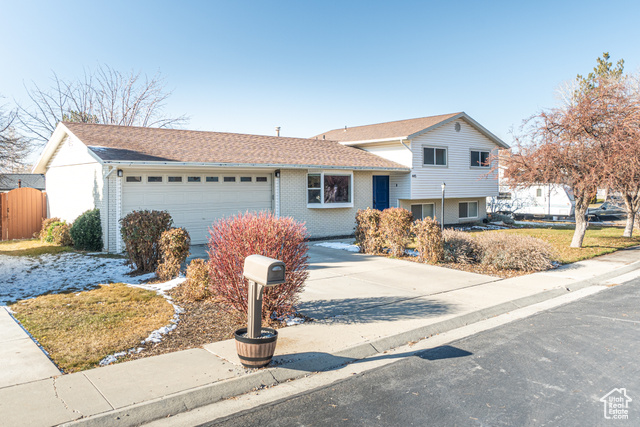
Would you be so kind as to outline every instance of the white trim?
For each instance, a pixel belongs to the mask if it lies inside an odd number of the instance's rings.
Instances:
[[[280,204],[281,200],[280,193],[280,177],[275,176],[275,172],[273,175],[274,189],[274,216],[277,218],[281,217],[280,216]]]
[[[319,170],[308,170],[306,177],[306,181],[305,186],[306,190],[305,195],[307,202],[307,208],[312,209],[323,209],[346,208],[352,208],[354,205],[353,195],[354,197],[354,178],[353,171],[339,171],[333,170],[329,171]],[[324,180],[325,176],[350,176],[349,195],[350,202],[344,203],[324,203]],[[320,175],[320,203],[309,203],[309,194],[308,179],[309,175]]]
[[[421,144],[421,153],[422,157],[421,166],[424,167],[428,167],[447,168],[449,167],[448,156],[449,152],[448,151],[448,146],[439,145],[425,144]],[[425,164],[425,156],[424,152],[425,148],[430,148],[434,149],[434,164]],[[435,150],[439,149],[445,149],[445,164],[441,165],[436,163],[436,151]]]
[[[458,201],[458,219],[460,220],[475,219],[479,218],[479,201],[477,200],[462,200]],[[461,203],[467,203],[467,216],[469,213],[468,203],[476,203],[476,216],[472,216],[462,217],[461,218],[459,209]]]
[[[120,253],[124,251],[124,245],[120,231],[120,220],[122,216],[122,197],[123,181],[123,177],[116,177],[116,213],[115,218],[116,240],[116,252]]]

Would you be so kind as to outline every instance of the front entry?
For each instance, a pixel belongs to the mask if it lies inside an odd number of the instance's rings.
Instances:
[[[373,175],[373,208],[379,210],[383,210],[389,208],[389,176],[379,176]]]

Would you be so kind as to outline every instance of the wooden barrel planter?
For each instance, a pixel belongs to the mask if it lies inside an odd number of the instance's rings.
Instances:
[[[242,328],[235,331],[235,343],[238,356],[243,366],[249,368],[260,368],[268,365],[271,361],[276,347],[277,337],[278,334],[276,330],[271,328],[261,328],[262,333],[268,333],[273,336],[262,338],[250,338],[246,336],[247,328]]]

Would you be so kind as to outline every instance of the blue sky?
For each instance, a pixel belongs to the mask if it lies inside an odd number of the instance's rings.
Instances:
[[[168,114],[190,116],[189,129],[274,135],[274,126],[282,126],[282,136],[308,137],[336,128],[463,111],[510,144],[509,129],[541,108],[554,106],[557,85],[593,68],[597,57],[608,50],[615,61],[624,57],[626,72],[638,72],[640,2],[609,1],[605,2],[573,1],[468,1],[446,2],[416,1],[150,1],[0,1],[0,90],[6,105],[14,99],[25,102],[24,84],[48,85],[52,71],[67,79],[82,75],[84,69],[103,63],[122,71],[161,72],[173,94],[166,105]]]

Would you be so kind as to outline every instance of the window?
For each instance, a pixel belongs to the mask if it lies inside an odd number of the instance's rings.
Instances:
[[[127,176],[126,178],[126,182],[142,182],[142,180],[141,176]]]
[[[240,177],[240,182],[252,182],[252,177]]]
[[[497,199],[502,200],[511,200],[511,193],[509,192],[499,192]]]
[[[459,219],[470,218],[478,218],[478,202],[459,202]]]
[[[472,150],[470,156],[471,160],[470,165],[472,167],[486,167],[486,168],[490,167],[489,157],[491,152],[485,151],[478,151]]]
[[[352,174],[322,173],[310,173],[307,177],[307,183],[308,203],[309,207],[343,207],[352,205]]]
[[[423,158],[423,165],[447,166],[447,148],[424,147]]]
[[[267,182],[267,177],[256,177],[256,182]]]
[[[206,178],[206,182],[218,182],[219,180],[220,179],[216,176],[207,176]]]
[[[182,182],[182,176],[169,176],[168,178],[168,182],[172,182],[176,183],[178,182]]]
[[[201,177],[199,176],[189,176],[188,178],[188,182],[201,182]]]
[[[539,187],[536,191],[536,197],[542,197],[542,189],[540,188]]]
[[[414,220],[421,220],[428,217],[435,218],[435,203],[428,203],[426,204],[419,204],[411,205],[411,211],[413,215]]]
[[[147,179],[148,182],[151,183],[155,183],[162,182],[162,176],[148,176]]]
[[[226,176],[223,178],[224,183],[225,182],[236,182],[236,177],[230,176],[232,177]]]

